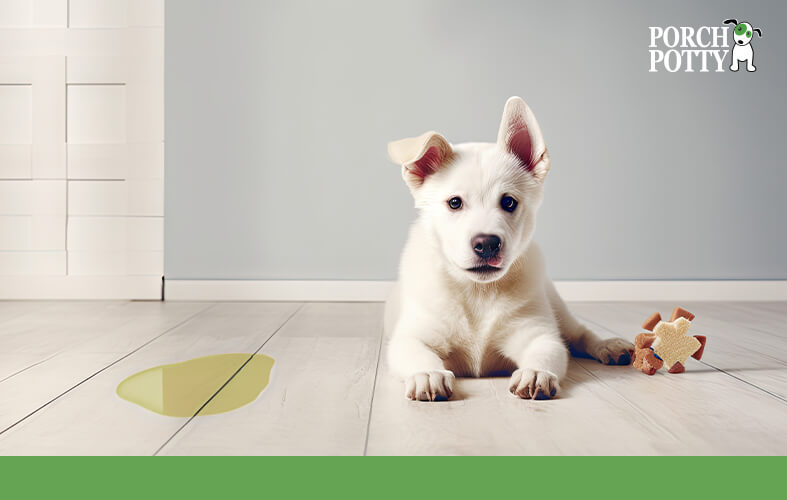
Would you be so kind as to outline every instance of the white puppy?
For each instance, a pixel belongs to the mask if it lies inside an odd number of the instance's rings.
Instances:
[[[629,364],[633,345],[622,339],[601,340],[572,316],[545,273],[542,255],[532,240],[538,208],[541,204],[544,180],[551,164],[538,122],[521,97],[511,97],[506,104],[496,143],[469,143],[452,145],[434,131],[388,144],[392,160],[402,165],[402,176],[413,194],[420,216],[413,225],[401,260],[399,282],[386,306],[385,329],[391,337],[388,352],[390,367],[404,380],[406,398],[431,402],[452,396],[455,375],[478,377],[502,372],[511,373],[510,391],[522,398],[544,399],[554,397],[567,370],[569,350],[576,355],[588,356],[608,364]]]

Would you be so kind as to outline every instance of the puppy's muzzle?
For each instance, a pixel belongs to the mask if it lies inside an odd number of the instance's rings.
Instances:
[[[499,254],[501,246],[501,239],[495,235],[491,235],[479,234],[472,239],[471,244],[476,255],[485,260],[489,260],[495,257]]]

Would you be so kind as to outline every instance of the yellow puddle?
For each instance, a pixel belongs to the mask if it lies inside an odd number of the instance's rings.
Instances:
[[[242,353],[205,356],[182,362],[154,367],[132,375],[121,382],[117,388],[117,394],[122,398],[159,414],[176,417],[191,417],[236,373],[241,366],[246,363],[242,370],[200,411],[200,415],[216,414],[231,411],[254,401],[268,384],[274,359],[265,355],[254,355]]]

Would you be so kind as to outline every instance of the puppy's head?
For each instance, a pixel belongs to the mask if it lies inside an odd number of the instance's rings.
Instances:
[[[483,283],[497,280],[504,276],[512,264],[529,246],[535,227],[536,213],[541,203],[543,184],[549,168],[549,158],[540,128],[532,112],[520,97],[512,97],[506,103],[496,143],[472,143],[452,145],[440,134],[428,132],[420,136],[390,143],[388,148],[392,161],[402,164],[402,176],[413,194],[421,219],[433,236],[448,269],[455,277]]]
[[[733,37],[735,45],[748,45],[751,41],[753,34],[756,33],[760,36],[762,36],[760,28],[754,28],[750,23],[744,22],[739,23],[734,19],[725,20],[725,24],[734,24],[736,25],[733,31]]]

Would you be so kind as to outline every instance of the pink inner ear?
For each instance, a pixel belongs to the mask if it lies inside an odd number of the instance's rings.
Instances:
[[[519,158],[522,162],[525,169],[529,171],[533,169],[532,142],[527,127],[524,123],[518,123],[516,126],[516,130],[512,133],[508,141],[508,147],[510,152]]]
[[[423,156],[414,162],[415,168],[411,170],[413,174],[417,175],[422,180],[437,171],[442,162],[442,157],[437,147],[432,146],[425,152]]]

